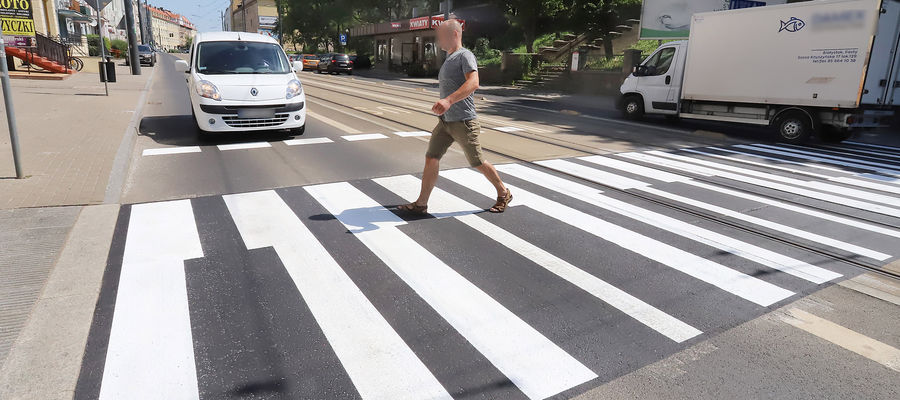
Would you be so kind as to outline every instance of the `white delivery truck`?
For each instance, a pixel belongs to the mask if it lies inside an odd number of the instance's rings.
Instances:
[[[801,142],[817,131],[824,140],[839,141],[848,138],[854,129],[889,126],[900,103],[900,0],[817,0],[808,2],[694,14],[692,18],[689,40],[665,43],[640,64],[621,86],[620,107],[627,118],[637,119],[646,114],[657,114],[686,118],[773,126],[783,141]]]

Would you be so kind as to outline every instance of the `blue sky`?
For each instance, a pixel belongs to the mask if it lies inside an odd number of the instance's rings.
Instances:
[[[199,32],[210,31],[217,31],[221,30],[221,25],[220,12],[224,11],[231,2],[228,0],[147,0],[150,5],[165,8],[174,12],[184,15],[195,24]]]

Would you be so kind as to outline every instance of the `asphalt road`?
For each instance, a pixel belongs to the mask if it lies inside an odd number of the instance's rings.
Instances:
[[[199,140],[194,136],[184,81],[167,56],[160,62],[123,196],[122,208],[75,398],[303,398],[687,398],[896,398],[900,358],[900,291],[888,274],[895,274],[900,231],[900,149],[859,144],[799,147],[767,143],[763,131],[710,132],[683,125],[625,122],[611,116],[568,115],[551,106],[487,97],[478,100],[487,157],[497,164],[515,197],[511,210],[499,216],[482,211],[493,203],[490,187],[454,148],[442,162],[442,178],[427,217],[417,218],[392,212],[391,207],[415,198],[428,135],[436,120],[429,111],[435,91],[349,77],[301,73],[310,111],[305,135],[291,139],[278,132]]]

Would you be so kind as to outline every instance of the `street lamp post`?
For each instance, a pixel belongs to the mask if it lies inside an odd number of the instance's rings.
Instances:
[[[12,92],[10,82],[8,67],[6,61],[5,43],[0,36],[0,78],[6,111],[13,158],[17,179],[23,179],[25,176],[21,164],[19,152],[19,145],[17,127],[12,99]]]

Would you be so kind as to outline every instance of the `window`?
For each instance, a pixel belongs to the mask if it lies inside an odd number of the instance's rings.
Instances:
[[[659,51],[652,56],[643,64],[647,69],[647,76],[655,76],[662,75],[668,72],[676,52],[675,48],[669,47],[671,48],[665,48]]]
[[[218,42],[204,42],[199,44],[197,50],[197,71],[202,74],[282,74],[291,72],[291,68],[279,45],[271,43],[232,41],[222,41]]]

